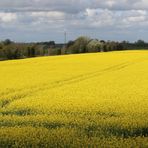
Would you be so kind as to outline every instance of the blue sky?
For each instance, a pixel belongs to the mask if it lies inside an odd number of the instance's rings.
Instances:
[[[40,41],[45,41],[54,40],[57,42],[64,42],[64,32],[66,29],[68,40],[72,40],[79,36],[84,35],[94,38],[109,40],[126,40],[133,41],[141,39],[148,41],[148,33],[147,29],[148,23],[148,0],[53,0],[55,1],[47,0],[12,0],[0,0],[0,40],[5,40],[3,39],[9,38],[15,41],[23,42]]]

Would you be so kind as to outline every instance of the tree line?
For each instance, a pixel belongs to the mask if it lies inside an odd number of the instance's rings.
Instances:
[[[131,43],[127,41],[118,42],[112,41],[106,41],[102,40],[94,39],[89,38],[89,37],[82,36],[73,41],[69,41],[66,45],[64,44],[57,44],[53,41],[46,42],[26,43],[18,43],[14,42],[9,39],[7,39],[3,41],[0,42],[0,60],[17,59],[25,58],[42,56],[55,55],[73,54],[84,53],[103,52],[116,51],[120,50],[137,49],[148,49],[148,43],[142,40],[139,40],[133,43]]]

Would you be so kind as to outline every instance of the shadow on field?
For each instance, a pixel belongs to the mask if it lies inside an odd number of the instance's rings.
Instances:
[[[10,110],[6,111],[8,110],[1,111],[1,114],[4,115],[11,115],[24,116],[33,115],[37,114],[33,109],[27,108],[24,108],[15,110]]]
[[[124,126],[124,120],[128,121],[128,118],[125,119],[124,116],[114,113],[106,114],[100,112],[93,115],[86,113],[87,114],[83,113],[81,115],[77,113],[69,114],[60,113],[62,114],[44,115],[43,114],[37,115],[32,115],[37,112],[29,109],[24,109],[22,110],[17,110],[13,112],[8,112],[4,113],[0,120],[0,127],[27,127],[27,126],[39,128],[44,128],[48,130],[58,129],[65,128],[70,130],[71,129],[76,129],[80,134],[84,133],[82,134],[89,138],[96,137],[96,138],[102,136],[107,138],[115,136],[115,137],[124,138],[144,137],[148,137],[148,125],[146,124],[141,125],[139,121],[131,121],[133,122],[126,126]],[[54,118],[51,117],[54,116]]]
[[[94,126],[88,126],[88,127],[84,129],[85,133],[89,138],[94,137],[100,137],[100,135],[104,135],[106,138],[109,137],[113,136],[118,137],[126,138],[135,137],[148,137],[148,127],[142,127],[131,129],[125,128],[121,126],[115,125],[105,126],[101,125],[103,126],[92,125]]]

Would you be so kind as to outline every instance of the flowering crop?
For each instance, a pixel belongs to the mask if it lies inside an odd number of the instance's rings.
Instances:
[[[101,53],[74,55],[36,58],[21,60],[16,60],[0,62],[0,147],[75,147],[144,147],[148,147],[148,63],[148,51],[138,51],[129,51]]]

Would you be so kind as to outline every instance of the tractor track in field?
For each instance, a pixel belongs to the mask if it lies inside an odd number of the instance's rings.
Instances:
[[[111,66],[108,67],[101,70],[96,71],[79,75],[74,77],[68,78],[63,80],[59,80],[49,84],[50,83],[43,83],[41,87],[35,86],[34,86],[30,88],[24,89],[26,90],[22,89],[15,90],[14,89],[15,93],[11,90],[11,94],[10,92],[9,95],[13,94],[12,95],[10,99],[6,97],[7,98],[0,98],[0,108],[6,108],[8,105],[17,100],[20,100],[27,97],[32,96],[36,93],[47,90],[48,89],[52,89],[66,85],[70,85],[71,84],[76,83],[90,79],[110,72],[114,72],[125,68],[132,65],[136,64],[138,59],[136,61],[130,62],[125,62]],[[148,59],[144,59],[140,62],[147,60],[148,60]],[[16,95],[17,91],[18,93],[18,95]]]

